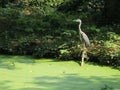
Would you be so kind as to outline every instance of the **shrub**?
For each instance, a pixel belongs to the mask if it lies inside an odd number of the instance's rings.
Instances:
[[[42,41],[37,45],[36,46],[34,49],[33,54],[33,56],[41,58],[39,57],[45,57],[54,58],[58,57],[59,53],[58,46],[59,46],[59,42],[58,44],[55,39],[54,40],[52,36],[45,36],[47,37],[43,37],[40,41]]]
[[[101,47],[99,58],[100,63],[102,64],[109,65],[117,67],[120,66],[120,53],[119,55],[120,51],[120,47],[112,42],[110,42],[106,41],[105,44],[107,43],[107,45],[105,45],[102,49]]]
[[[103,65],[108,65],[116,67],[119,67],[120,65],[120,45],[119,41],[120,39],[119,35],[116,34],[112,32],[108,32],[106,36],[106,39],[108,40],[104,41],[101,40],[101,43],[95,45],[95,44],[91,47],[89,53],[90,57],[90,61],[93,61]]]

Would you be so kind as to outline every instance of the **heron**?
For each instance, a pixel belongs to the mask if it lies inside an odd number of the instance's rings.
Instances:
[[[80,39],[82,39],[83,47],[84,48],[82,54],[82,58],[81,65],[82,67],[84,63],[85,53],[86,55],[86,50],[85,49],[90,46],[90,41],[87,35],[81,30],[81,26],[82,22],[81,19],[75,19],[77,20],[72,20],[79,23],[79,28],[78,26],[79,30]]]

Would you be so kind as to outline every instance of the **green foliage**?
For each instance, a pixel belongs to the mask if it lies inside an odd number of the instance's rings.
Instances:
[[[75,12],[78,8],[83,2],[82,0],[66,0],[65,2],[61,4],[58,8],[59,11],[64,12],[74,11],[75,9]]]
[[[102,41],[98,41],[101,43],[97,43],[95,46],[95,44],[91,47],[89,52],[92,53],[89,55],[92,55],[90,60],[93,60],[95,62],[99,62],[97,63],[104,65],[102,64],[106,65],[110,65],[115,67],[119,67],[120,65],[120,53],[119,55],[120,51],[120,45],[119,40],[120,42],[120,36],[119,35],[112,32],[108,32],[106,35],[106,41],[100,40]],[[102,35],[104,35],[103,33]]]
[[[48,58],[53,57],[51,58],[55,57],[53,58],[58,57],[59,51],[58,49],[59,43],[57,40],[58,39],[52,36],[48,35],[46,37],[45,35],[42,39],[41,37],[41,40],[37,40],[37,42],[39,42],[34,49],[33,55],[36,57],[50,57]]]
[[[91,19],[97,23],[101,24],[100,23],[100,20],[104,19],[103,18],[104,4],[104,0],[66,0],[63,4],[58,7],[58,11],[65,12],[65,13],[68,12],[72,12],[76,14],[77,11],[77,15],[78,14],[82,16],[84,16],[84,19],[86,16],[87,19]]]
[[[65,0],[67,1],[61,0],[13,0],[15,1],[8,2],[4,4],[5,8],[0,8],[0,43],[0,52],[10,54],[28,54],[32,55],[36,57],[52,57],[61,59],[66,60],[74,59],[75,60],[80,60],[81,56],[82,46],[80,43],[78,31],[78,23],[73,22],[73,19],[77,18],[81,18],[83,23],[82,24],[82,30],[87,34],[90,39],[91,45],[88,49],[88,51],[89,61],[93,61],[99,63],[99,64],[110,65],[117,67],[119,67],[120,65],[120,35],[119,37],[120,31],[119,33],[120,26],[119,24],[115,24],[111,25],[101,26],[101,23],[103,19],[102,15],[104,7],[104,1],[102,0],[86,0],[88,1],[82,0]]]
[[[43,57],[47,55],[48,53],[52,53],[56,54],[59,52],[58,47],[62,45],[67,42],[70,43],[75,37],[77,33],[73,30],[67,30],[61,29],[64,27],[62,26],[67,27],[68,24],[66,24],[65,20],[64,16],[59,13],[56,14],[54,13],[47,15],[42,14],[44,13],[38,12],[37,13],[36,8],[30,8],[28,9],[26,8],[22,10],[23,9],[6,8],[2,8],[0,9],[1,11],[0,15],[1,23],[0,29],[2,30],[0,35],[2,36],[1,41],[2,42],[1,45],[2,52],[5,51],[7,51],[4,53],[19,54],[32,54],[35,56]],[[67,38],[70,38],[71,40],[70,42]],[[12,28],[9,28],[10,27]]]
[[[104,47],[102,48],[100,54],[101,52],[100,57],[100,63],[111,65],[116,67],[119,66],[120,66],[120,53],[119,55],[120,51],[120,46],[116,44],[118,43],[116,42],[111,41],[108,41],[104,42]]]

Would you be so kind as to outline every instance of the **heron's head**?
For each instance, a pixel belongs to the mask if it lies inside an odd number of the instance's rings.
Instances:
[[[81,23],[82,22],[81,19],[77,19],[73,20],[73,21]]]

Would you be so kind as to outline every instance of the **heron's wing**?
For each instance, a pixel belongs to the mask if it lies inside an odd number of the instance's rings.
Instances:
[[[85,46],[88,47],[90,46],[90,42],[88,36],[83,32],[82,31],[81,36],[82,37],[84,44],[85,42]]]

